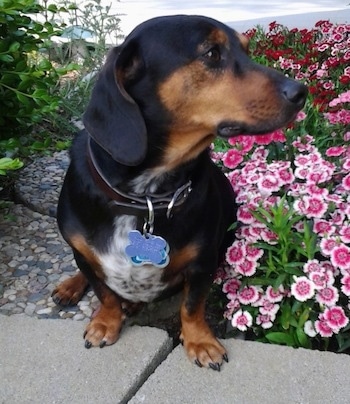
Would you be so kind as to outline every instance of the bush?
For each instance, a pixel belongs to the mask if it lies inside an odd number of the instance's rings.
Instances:
[[[49,22],[41,23],[36,21],[28,15],[43,13],[43,7],[37,4],[35,0],[1,0],[0,5],[0,117],[0,140],[28,133],[32,125],[42,121],[45,116],[57,110],[60,100],[54,92],[61,74],[67,71],[55,69],[50,61],[44,55],[42,51],[44,40],[53,35],[59,35],[60,31],[55,25]],[[55,6],[49,6],[50,10],[55,11]]]

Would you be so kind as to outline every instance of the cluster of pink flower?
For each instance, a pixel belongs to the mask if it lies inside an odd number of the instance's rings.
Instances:
[[[236,201],[241,204],[238,209],[237,218],[240,225],[236,233],[237,239],[227,251],[226,256],[227,265],[219,271],[217,281],[223,283],[223,290],[229,300],[225,316],[231,320],[233,326],[242,331],[258,326],[267,329],[273,326],[280,307],[278,303],[284,299],[291,297],[301,302],[311,301],[317,303],[318,318],[314,321],[307,321],[304,330],[308,336],[313,337],[318,334],[325,338],[337,333],[348,324],[349,320],[343,307],[339,303],[340,298],[346,299],[349,310],[350,282],[350,249],[347,245],[350,241],[350,206],[349,202],[350,178],[350,147],[341,146],[329,148],[326,154],[328,158],[336,160],[337,164],[325,159],[313,144],[313,138],[307,135],[292,142],[295,156],[293,164],[289,161],[267,161],[269,151],[260,145],[251,154],[249,160],[244,161],[244,156],[259,138],[238,137],[230,142],[235,146],[233,150],[240,158],[240,166],[227,174],[237,195]],[[316,259],[308,260],[303,267],[304,276],[296,276],[291,284],[281,285],[277,291],[271,287],[246,285],[242,282],[246,277],[252,278],[258,273],[261,259],[264,254],[263,248],[258,248],[253,245],[261,241],[273,245],[277,243],[277,236],[267,226],[256,219],[251,212],[261,206],[266,210],[281,202],[281,195],[287,195],[286,209],[292,209],[303,218],[295,224],[296,231],[304,232],[304,220],[312,220],[314,233],[317,234],[319,249],[324,258],[321,262]],[[232,163],[231,150],[221,156],[224,165],[229,168],[237,167],[236,163]],[[252,315],[253,310],[247,310],[248,306],[258,309],[255,320]],[[281,132],[277,132],[269,137],[283,139]],[[341,283],[340,291],[335,285],[336,281]]]
[[[264,336],[267,340],[275,332],[280,335],[286,332],[291,339],[279,340],[295,346],[308,346],[305,339],[314,337],[318,340],[340,334],[342,340],[349,323],[350,311],[350,147],[345,144],[350,141],[350,112],[348,106],[350,102],[350,91],[346,87],[350,81],[350,25],[333,25],[326,21],[320,21],[313,30],[290,30],[273,22],[268,33],[262,35],[260,30],[256,29],[246,32],[253,42],[253,55],[264,58],[277,67],[308,84],[311,103],[306,106],[307,115],[301,111],[296,119],[299,123],[288,129],[288,136],[302,135],[289,146],[284,145],[284,156],[289,156],[288,160],[272,158],[281,148],[272,146],[275,141],[286,143],[285,132],[279,131],[263,136],[239,136],[229,140],[230,149],[213,153],[213,160],[223,167],[236,193],[236,200],[238,204],[236,240],[227,251],[225,264],[218,270],[216,282],[220,284],[229,301],[225,314],[234,327],[242,331],[252,329],[259,337]],[[272,223],[272,212],[284,217],[289,236],[276,228],[277,221]],[[314,146],[312,137],[304,134],[308,132],[318,137],[317,141],[323,149]],[[293,322],[294,331],[289,328]]]
[[[332,124],[350,125],[350,109],[341,108],[341,104],[342,105],[346,103],[350,103],[350,90],[340,94],[340,96],[332,100],[329,104],[330,107],[338,107],[341,109],[334,111],[324,113],[325,118]],[[350,79],[350,67],[347,68],[349,75]]]

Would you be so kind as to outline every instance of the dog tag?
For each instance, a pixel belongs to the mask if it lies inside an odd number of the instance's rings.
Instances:
[[[162,268],[166,266],[169,262],[169,245],[162,237],[147,233],[144,235],[137,230],[130,231],[128,236],[130,241],[130,244],[126,246],[125,251],[126,254],[133,264],[133,265],[138,266],[149,264]]]

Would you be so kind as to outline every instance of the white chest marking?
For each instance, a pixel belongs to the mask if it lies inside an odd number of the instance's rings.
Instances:
[[[115,220],[115,231],[108,248],[108,252],[104,254],[98,253],[99,258],[106,276],[106,284],[115,292],[120,296],[132,302],[148,302],[153,300],[165,289],[166,284],[161,281],[161,277],[163,273],[163,269],[150,265],[134,266],[125,253],[125,248],[129,243],[128,235],[131,230],[135,230],[136,226],[136,218],[133,216],[118,216]]]

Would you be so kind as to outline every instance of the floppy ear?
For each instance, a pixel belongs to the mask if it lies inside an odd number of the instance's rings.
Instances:
[[[83,118],[84,125],[91,136],[102,148],[110,154],[115,161],[128,166],[135,166],[139,164],[144,160],[147,150],[147,132],[144,120],[137,104],[126,91],[124,87],[125,80],[132,78],[137,75],[138,70],[141,69],[142,62],[137,51],[137,47],[130,43],[125,46],[123,45],[119,48],[114,48],[109,55],[106,62],[99,75],[91,96],[91,99]]]

